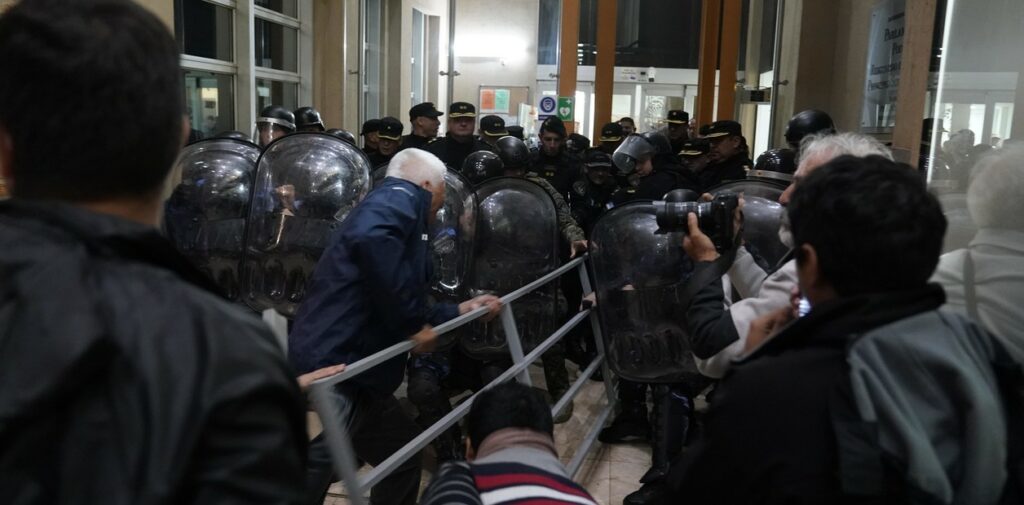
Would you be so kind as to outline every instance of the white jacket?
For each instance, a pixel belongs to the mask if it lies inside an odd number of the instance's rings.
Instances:
[[[763,270],[745,248],[740,247],[727,275],[727,280],[743,299],[731,304],[728,309],[736,328],[739,339],[712,357],[703,360],[695,357],[698,369],[703,375],[713,378],[723,377],[734,359],[743,353],[751,322],[758,317],[770,312],[790,305],[790,296],[793,287],[797,285],[796,265],[794,260],[789,260],[770,275]]]
[[[1018,363],[1024,363],[1024,232],[1005,229],[981,229],[966,249],[953,251],[942,256],[932,280],[942,285],[946,292],[947,299],[945,308],[970,316],[969,303],[965,291],[965,281],[974,285],[977,322],[996,335]],[[969,253],[975,274],[965,280],[965,261]]]

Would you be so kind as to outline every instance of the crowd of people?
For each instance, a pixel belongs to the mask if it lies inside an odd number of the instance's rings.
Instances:
[[[603,443],[650,440],[653,465],[625,503],[1021,503],[1024,496],[1024,325],[1018,305],[1022,294],[1024,150],[1008,139],[999,149],[940,160],[963,186],[976,235],[950,251],[943,205],[917,170],[895,161],[888,147],[867,135],[838,131],[826,113],[812,110],[794,116],[786,133],[787,147],[766,152],[753,164],[740,123],[726,119],[697,127],[684,110],[669,111],[663,131],[638,132],[629,117],[603,126],[595,146],[554,117],[542,121],[535,150],[497,115],[478,118],[473,103],[453,102],[444,114],[428,101],[409,109],[410,132],[393,116],[366,121],[359,133],[367,162],[387,175],[333,230],[291,325],[287,355],[254,313],[225,299],[216,283],[190,264],[159,231],[163,190],[180,149],[191,135],[181,94],[178,45],[159,19],[130,1],[94,0],[78,2],[21,2],[0,15],[0,174],[12,193],[0,206],[0,493],[13,503],[322,503],[335,474],[325,438],[307,436],[304,387],[396,343],[412,340],[417,347],[332,388],[330,394],[360,462],[378,465],[449,411],[454,376],[474,376],[461,388],[479,391],[465,421],[433,444],[441,465],[420,498],[421,458],[415,454],[371,490],[372,504],[597,503],[560,463],[553,427],[571,416],[571,406],[552,417],[551,405],[570,389],[567,359],[584,366],[597,354],[593,335],[581,329],[542,355],[547,395],[513,382],[481,390],[511,362],[488,361],[438,347],[436,325],[476,310],[489,322],[503,309],[496,292],[452,303],[429,299],[432,264],[428,229],[445,202],[449,169],[476,187],[503,176],[548,194],[560,261],[584,254],[603,215],[634,202],[707,199],[724,183],[754,179],[773,180],[784,210],[776,232],[790,252],[770,265],[743,238],[743,201],[732,212],[730,243],[718,243],[692,212],[673,246],[685,251],[693,293],[673,300],[693,372],[682,380],[618,380],[619,411],[599,436]],[[328,129],[316,109],[267,106],[258,116],[255,135],[227,131],[222,137],[250,139],[263,149],[294,132],[320,132],[357,145],[350,131]],[[585,298],[579,282],[565,281],[549,305],[564,320],[583,307],[613,303],[600,295]],[[87,132],[102,114],[137,118],[133,128],[111,135],[70,135],[53,142],[53,131]],[[394,394],[404,380],[420,417],[414,419]],[[704,415],[693,404],[702,393],[711,405]],[[446,135],[438,138],[441,116],[446,116]]]

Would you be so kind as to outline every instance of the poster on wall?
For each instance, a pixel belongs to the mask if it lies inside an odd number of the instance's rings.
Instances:
[[[894,126],[905,30],[905,0],[883,0],[875,6],[872,12],[863,105],[861,123],[861,130],[867,133],[880,133],[888,131]]]
[[[493,88],[482,88],[480,91],[480,113],[485,114],[510,114],[510,102],[511,94],[509,89]]]

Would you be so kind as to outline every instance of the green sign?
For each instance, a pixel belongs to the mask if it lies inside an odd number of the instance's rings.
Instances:
[[[570,97],[558,97],[557,116],[564,122],[570,122],[574,121],[574,98]]]

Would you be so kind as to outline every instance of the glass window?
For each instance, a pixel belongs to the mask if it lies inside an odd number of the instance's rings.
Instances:
[[[298,108],[298,84],[259,78],[256,79],[257,101],[257,112],[270,105],[279,105],[291,110]]]
[[[197,132],[204,138],[222,132],[236,129],[235,124],[233,84],[233,76],[200,71],[186,70],[184,76],[185,99],[191,127],[193,131],[190,137],[194,139]]]
[[[298,48],[297,50],[298,36],[297,30],[256,17],[254,29],[255,37],[254,43],[255,53],[255,61],[257,66],[293,72],[297,72]]]
[[[233,52],[233,10],[199,0],[181,0],[180,8],[175,10],[175,26],[177,39],[181,50],[184,54],[227,61],[234,61]]]
[[[615,66],[680,68],[698,68],[701,9],[701,0],[618,0]],[[538,38],[538,64],[557,64],[560,0],[540,0]],[[580,0],[580,10],[578,60],[579,65],[596,65],[596,18],[598,10],[598,0]]]
[[[255,0],[255,5],[261,7],[278,12],[287,16],[294,17],[298,17],[296,0]]]

